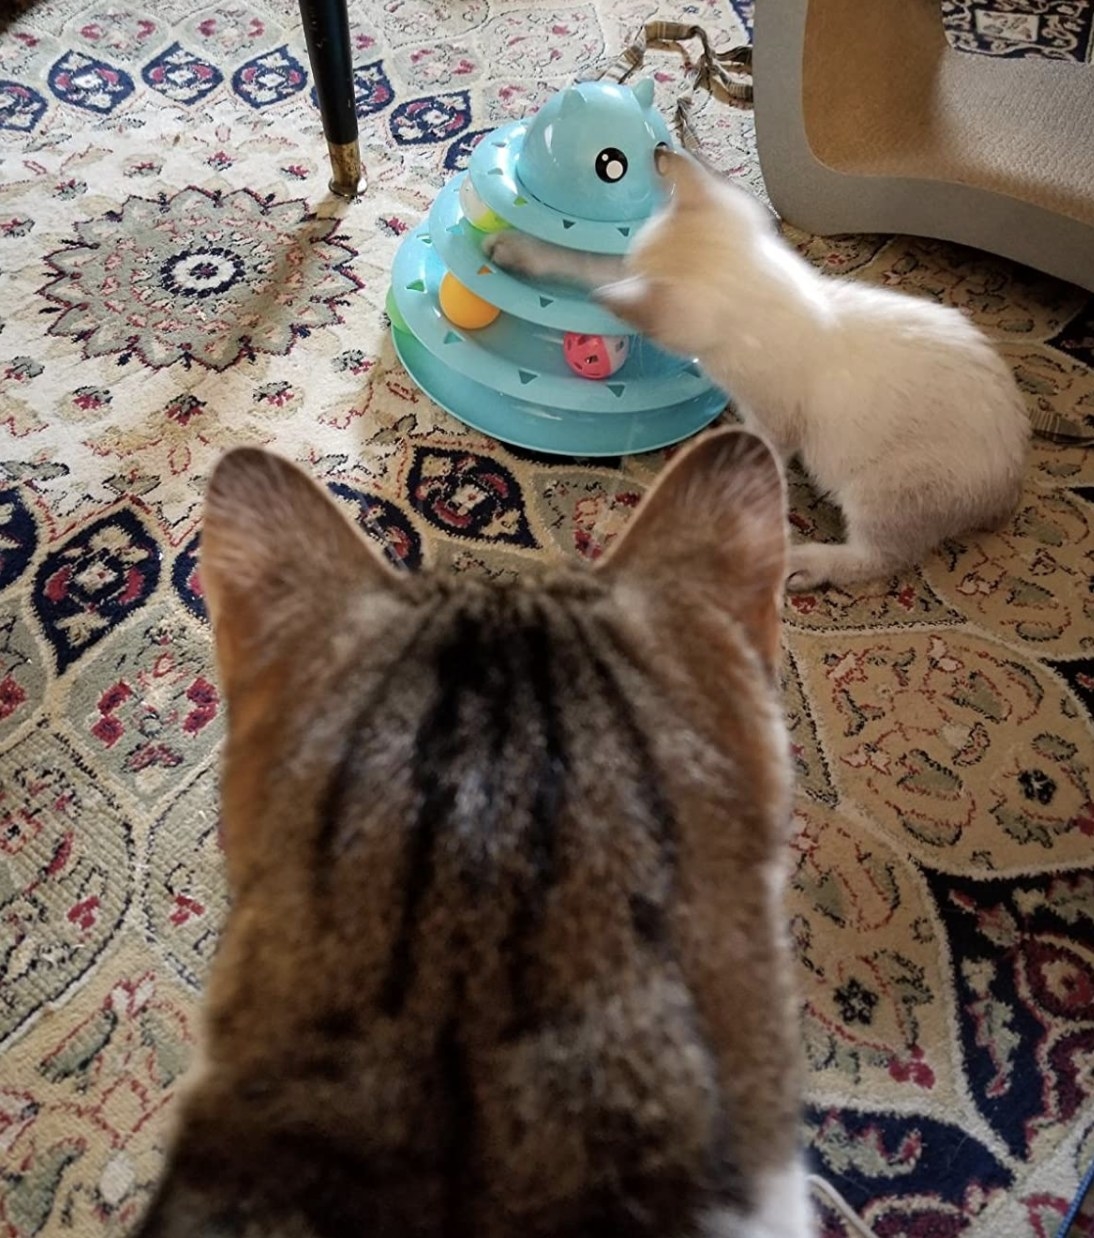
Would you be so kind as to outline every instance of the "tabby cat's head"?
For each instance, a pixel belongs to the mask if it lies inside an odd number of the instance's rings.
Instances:
[[[146,1223],[145,1238],[251,1235],[519,1235],[665,1233],[694,1200],[748,1195],[720,1151],[726,1108],[715,1041],[746,1040],[735,997],[715,982],[722,965],[756,988],[758,1010],[774,985],[768,872],[788,815],[785,745],[774,688],[785,555],[783,486],[777,464],[760,438],[736,430],[713,433],[680,452],[598,564],[511,584],[394,570],[316,484],[283,459],[254,449],[232,451],[215,471],[207,497],[201,569],[228,708],[221,830],[233,903],[206,996],[204,1058],[177,1107],[178,1128],[163,1186]],[[778,1033],[737,1046],[742,1079],[785,1071]],[[758,943],[737,960],[692,944],[709,940]]]

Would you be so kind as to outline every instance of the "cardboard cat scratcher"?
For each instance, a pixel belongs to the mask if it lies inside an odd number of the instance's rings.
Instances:
[[[894,232],[934,237],[985,249],[1094,291],[1094,70],[1082,64],[1051,59],[1005,59],[959,52],[948,45],[937,0],[767,0],[755,6],[754,95],[759,161],[773,206],[789,223],[813,233]]]

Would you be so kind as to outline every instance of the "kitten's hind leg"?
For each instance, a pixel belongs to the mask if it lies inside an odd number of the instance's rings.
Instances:
[[[787,587],[792,592],[808,591],[824,585],[843,585],[875,578],[896,567],[887,563],[887,556],[877,547],[864,542],[851,540],[844,543],[831,544],[815,543],[793,545],[789,548]]]
[[[838,496],[846,525],[846,542],[839,544],[812,543],[790,546],[787,586],[790,591],[810,590],[825,584],[840,586],[886,577],[920,561],[958,525],[949,507],[923,485],[914,490],[892,485],[887,491],[875,484],[868,487],[854,485]]]
[[[482,250],[485,256],[499,268],[535,279],[550,278],[567,281],[590,288],[613,282],[621,277],[622,263],[620,257],[592,254],[555,245],[511,229],[487,235],[482,244]]]

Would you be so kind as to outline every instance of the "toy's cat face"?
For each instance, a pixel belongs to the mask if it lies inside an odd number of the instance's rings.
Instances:
[[[645,219],[661,201],[663,192],[651,158],[657,146],[673,144],[666,124],[653,105],[653,82],[647,78],[635,87],[596,82],[580,84],[557,93],[542,107],[528,127],[518,160],[518,176],[529,193],[548,206],[581,219],[622,222]]]

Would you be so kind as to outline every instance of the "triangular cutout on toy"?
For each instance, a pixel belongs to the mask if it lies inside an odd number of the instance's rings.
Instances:
[[[563,228],[568,230],[574,226],[576,221],[572,220],[564,219],[563,218],[562,223]]]
[[[610,383],[605,385],[617,398],[622,396],[626,388],[626,384],[616,384]]]
[[[526,199],[521,196],[516,196],[513,200],[512,206],[523,206],[528,204]]]
[[[536,380],[539,376],[538,374],[521,369],[519,369],[518,372],[522,384],[526,385]]]
[[[431,237],[426,234],[422,234],[420,238],[421,243],[428,245],[432,245]]]
[[[545,308],[553,304],[554,299],[552,298],[540,295],[539,298],[539,303],[541,307]]]
[[[625,237],[629,237],[631,230],[629,226],[617,226],[617,230]]]
[[[489,275],[493,274],[493,270],[487,265],[483,265],[478,269],[477,274],[481,276],[485,275]]]
[[[702,378],[702,373],[697,363],[692,362],[684,367],[684,372],[696,378]]]
[[[443,344],[448,344],[462,341],[462,337],[453,331],[449,330],[446,333],[443,339]]]
[[[424,281],[419,279],[412,282],[406,285],[407,290],[418,292],[426,292],[426,287]]]

